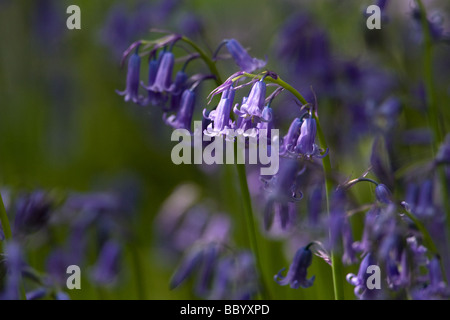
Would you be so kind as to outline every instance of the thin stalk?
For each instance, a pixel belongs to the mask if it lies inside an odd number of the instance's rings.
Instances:
[[[262,289],[261,296],[263,300],[267,300],[270,298],[266,281],[263,274],[263,270],[261,262],[261,258],[258,246],[256,226],[253,213],[251,199],[248,187],[245,164],[236,164],[236,165],[240,187],[242,194],[243,203],[244,207],[244,213],[246,225],[246,229],[248,230],[248,238],[251,248],[254,253],[257,267],[261,279]]]
[[[210,70],[213,75],[214,73],[216,83],[218,86],[222,84],[222,81],[214,61],[195,43],[187,37],[185,36],[184,36],[180,39],[190,45],[193,49],[199,53],[200,57],[206,64]]]
[[[129,246],[131,250],[132,261],[133,269],[134,276],[137,289],[137,295],[139,300],[143,300],[146,299],[145,282],[144,284],[143,278],[144,274],[143,270],[141,266],[141,260],[139,256],[139,252],[138,250],[134,245],[130,244]]]
[[[1,194],[0,195],[0,220],[2,227],[5,239],[5,242],[11,240],[12,238],[12,234],[7,214],[3,201]],[[19,288],[19,295],[21,300],[26,300],[26,295],[25,290],[23,285],[23,281],[21,278]],[[3,242],[0,242],[0,253],[4,252]]]

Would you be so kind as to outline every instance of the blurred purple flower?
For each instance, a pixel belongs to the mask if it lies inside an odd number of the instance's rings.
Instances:
[[[285,269],[283,268],[274,278],[276,282],[280,285],[284,286],[289,284],[291,288],[296,289],[300,287],[305,288],[311,287],[315,279],[315,276],[313,276],[309,279],[307,279],[307,268],[311,265],[312,261],[312,254],[308,246],[299,249],[295,255],[292,263],[289,268],[287,275],[284,277],[280,275]]]
[[[235,62],[240,68],[243,71],[250,73],[258,69],[262,68],[266,65],[265,61],[261,60],[251,57],[238,41],[234,39],[225,40],[226,47],[232,56]]]
[[[36,232],[44,227],[47,223],[49,219],[53,204],[53,203],[48,194],[43,191],[36,191],[21,197],[17,202],[16,214],[14,224],[14,231],[22,236]]]
[[[111,240],[104,244],[102,248],[96,264],[92,272],[92,277],[93,281],[100,285],[109,285],[113,284],[116,280],[119,273],[120,267],[121,248],[116,242]]]

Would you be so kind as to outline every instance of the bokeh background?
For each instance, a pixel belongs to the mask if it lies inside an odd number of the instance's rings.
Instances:
[[[158,34],[148,32],[152,27],[186,34],[211,53],[223,39],[236,38],[254,56],[268,60],[267,68],[279,74],[312,100],[311,85],[317,97],[323,126],[333,152],[335,169],[344,176],[357,177],[369,167],[373,139],[380,133],[395,137],[395,158],[389,161],[399,176],[390,184],[398,195],[404,192],[401,182],[410,167],[430,158],[430,132],[426,128],[421,33],[413,16],[410,0],[391,1],[382,22],[382,30],[370,31],[365,27],[365,8],[374,1],[326,0],[302,1],[237,0],[221,1],[210,0],[176,1],[131,0],[127,1],[1,0],[0,5],[0,182],[2,193],[16,195],[38,189],[50,192],[59,200],[70,194],[120,194],[131,203],[110,218],[113,225],[109,230],[105,218],[94,227],[75,235],[68,214],[57,204],[49,224],[23,241],[26,261],[42,274],[49,273],[49,258],[56,250],[64,250],[71,255],[69,241],[87,242],[82,270],[82,290],[65,290],[72,299],[197,299],[192,279],[171,291],[169,281],[183,255],[166,253],[158,234],[158,215],[166,199],[182,184],[194,193],[195,202],[204,204],[210,211],[227,213],[232,219],[230,246],[236,249],[248,249],[234,167],[229,166],[213,167],[171,164],[170,153],[174,143],[170,141],[171,129],[161,121],[162,112],[158,108],[127,103],[115,91],[125,88],[126,67],[121,67],[121,54],[134,40],[155,39]],[[333,295],[330,269],[321,259],[315,259],[308,274],[317,276],[312,288],[295,290],[269,282],[275,299],[332,299]],[[107,236],[120,243],[121,252],[118,273],[112,284],[98,285],[91,277],[103,243],[102,228],[108,229]],[[282,237],[259,237],[265,274],[273,275],[291,262],[297,244]],[[435,47],[435,82],[439,100],[447,122],[450,87],[450,47],[444,42]],[[275,122],[285,132],[298,107],[287,93],[277,101]],[[450,3],[446,1],[425,1],[427,7],[444,32],[450,30]],[[68,30],[66,9],[71,3],[81,7],[81,30]],[[373,202],[373,187],[368,184],[352,191],[357,203]],[[196,118],[200,119],[201,110],[207,106],[206,95],[214,88],[213,83],[205,83],[197,100]],[[224,78],[238,70],[230,60],[217,63]],[[361,236],[363,219],[356,217],[352,220],[356,238]],[[395,98],[398,107],[380,107],[391,98]],[[353,298],[353,287],[345,283],[346,297]],[[307,217],[306,203],[299,211],[300,219]],[[202,62],[194,62],[191,68],[203,68]],[[357,272],[357,266],[349,266],[346,272]],[[14,221],[14,209],[7,212]],[[26,284],[32,290],[35,284]]]

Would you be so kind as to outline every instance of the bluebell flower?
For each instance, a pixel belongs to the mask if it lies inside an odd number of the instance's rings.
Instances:
[[[205,134],[210,136],[223,135],[227,135],[228,131],[232,126],[232,122],[230,119],[230,114],[235,95],[235,91],[232,87],[222,92],[221,98],[217,107],[215,110],[210,111],[208,115],[206,115],[206,108],[203,112],[204,117],[209,120],[213,121],[204,131]]]
[[[266,95],[266,85],[264,81],[257,81],[252,87],[248,97],[244,97],[243,101],[240,108],[234,107],[234,111],[239,117],[247,119],[251,119],[252,122],[257,122],[261,121],[262,116],[262,112],[264,107]]]
[[[376,261],[372,253],[368,253],[361,262],[358,273],[357,275],[349,273],[346,277],[347,281],[352,285],[355,286],[354,292],[356,296],[360,299],[369,299],[377,297],[377,293],[379,290],[374,289],[370,291],[367,287],[367,280],[371,274],[367,272],[368,267],[372,265],[377,265]]]
[[[361,241],[353,243],[353,246],[356,251],[362,252],[363,255],[373,250],[373,246],[374,236],[374,231],[373,229],[381,210],[378,206],[373,206],[366,214],[364,224],[364,228],[362,237]]]
[[[412,210],[414,214],[418,217],[422,219],[428,219],[434,216],[436,210],[434,204],[433,198],[434,192],[434,186],[432,180],[426,180],[421,184],[416,204]]]
[[[142,81],[141,84],[145,89],[147,89],[148,94],[148,98],[147,96],[146,102],[156,106],[161,105],[165,103],[167,99],[166,95],[164,95],[160,92],[156,92],[152,90],[149,90],[146,88],[151,88],[155,82],[156,77],[158,70],[161,56],[159,59],[153,59],[149,61],[148,74],[148,81],[147,85],[144,85]]]
[[[283,138],[282,143],[280,147],[280,155],[284,155],[288,152],[292,153],[293,152],[300,134],[300,129],[302,124],[302,120],[299,118],[295,118],[292,122],[289,128],[288,132]]]
[[[66,282],[67,278],[67,267],[74,264],[78,264],[80,263],[69,254],[61,249],[56,249],[51,252],[47,258],[46,263],[46,271],[48,275],[48,279],[50,284],[57,287],[64,286]]]
[[[137,52],[132,54],[129,58],[128,64],[128,68],[126,82],[126,88],[124,91],[120,91],[116,90],[117,93],[122,96],[125,96],[125,102],[131,101],[137,104],[141,104],[143,100],[142,96],[139,95],[140,73],[140,68],[141,58]]]
[[[406,287],[411,284],[411,275],[410,264],[411,262],[408,257],[408,253],[405,249],[402,254],[400,263],[396,263],[393,259],[389,259],[386,264],[387,281],[389,288],[396,291],[402,288]]]
[[[430,261],[428,265],[429,275],[429,284],[428,288],[431,292],[433,294],[439,294],[446,295],[448,298],[450,295],[450,291],[445,282],[443,279],[440,263],[440,261],[438,257],[433,257]]]
[[[48,194],[43,191],[35,191],[28,195],[22,197],[18,200],[14,225],[14,231],[19,234],[24,235],[30,234],[36,232],[45,226],[50,218],[50,214],[52,209],[53,203]]]
[[[414,299],[425,300],[448,299],[450,298],[450,288],[446,284],[443,278],[441,270],[440,262],[439,258],[435,256],[429,261],[427,266],[428,270],[428,278],[425,284],[424,283],[424,288],[416,289],[412,295]]]
[[[208,251],[208,246],[214,246],[215,244],[198,245],[191,248],[185,255],[181,263],[175,272],[170,281],[170,288],[173,289],[177,287],[196,271],[202,264],[205,258],[205,255]]]
[[[445,31],[442,25],[443,23],[442,19],[431,20],[427,18],[428,30],[430,34],[433,41],[449,41],[450,37]],[[423,39],[422,17],[422,13],[419,7],[415,6],[411,12],[411,15],[416,28],[414,36],[415,41],[422,41]]]
[[[247,300],[254,296],[258,289],[258,279],[255,267],[253,255],[247,251],[243,251],[231,256],[225,256],[218,261],[212,286],[212,289],[209,295],[209,299],[216,300],[220,299],[239,300]]]
[[[254,58],[249,55],[247,51],[243,48],[239,42],[234,39],[225,40],[226,46],[228,50],[232,56],[235,62],[240,68],[243,71],[250,73],[258,69],[262,68],[266,65],[265,61]]]
[[[195,206],[182,215],[185,217],[179,219],[175,230],[160,230],[162,226],[159,225],[158,232],[160,234],[162,243],[167,249],[182,252],[194,244],[197,240],[201,239],[203,232],[205,229],[208,222],[209,215],[205,208],[199,206]]]
[[[93,281],[100,285],[110,285],[114,283],[117,278],[119,272],[120,264],[121,249],[119,245],[111,240],[104,244],[101,250],[96,264],[92,272],[92,277]]]
[[[262,112],[261,121],[262,122],[257,123],[256,128],[257,126],[258,131],[262,130],[266,130],[267,136],[268,144],[270,144],[272,139],[271,132],[273,128],[273,110],[269,106],[265,106]]]
[[[307,279],[307,268],[311,265],[312,261],[312,252],[310,251],[308,246],[299,249],[295,255],[292,263],[289,268],[288,272],[284,278],[281,274],[285,269],[283,268],[274,278],[277,283],[283,286],[290,285],[291,288],[296,289],[300,287],[305,288],[311,287],[315,279],[315,276],[313,276],[309,279]]]
[[[191,132],[191,126],[193,114],[195,106],[195,95],[194,91],[188,89],[183,92],[178,113],[176,115],[172,115],[165,119],[166,123],[176,129],[185,129]]]
[[[376,199],[382,203],[388,204],[392,203],[391,196],[391,194],[387,187],[383,184],[378,184],[375,189],[375,191]]]
[[[322,187],[318,186],[315,186],[310,193],[308,204],[308,221],[310,226],[318,226],[319,224],[320,218],[320,214],[322,211],[322,204],[323,192]]]
[[[168,52],[163,52],[159,63],[157,72],[154,79],[152,83],[145,87],[145,89],[150,91],[157,92],[161,93],[170,92],[172,87],[172,74],[175,61],[174,53],[166,51]]]
[[[353,244],[353,237],[351,228],[346,211],[346,199],[344,191],[342,189],[338,189],[333,193],[330,205],[330,218],[329,222],[330,238],[329,243],[331,248],[334,250],[343,252],[342,259],[343,263],[350,265],[356,262],[355,250]]]
[[[305,118],[302,123],[300,129],[300,133],[294,147],[289,149],[293,150],[291,151],[288,149],[286,154],[291,157],[312,158],[324,158],[328,153],[328,149],[322,156],[321,151],[322,151],[315,142],[317,131],[317,127],[315,119],[311,117],[312,118]]]
[[[217,245],[209,245],[203,253],[203,259],[201,267],[200,265],[199,276],[196,285],[196,291],[197,295],[202,296],[206,296],[210,292],[213,275],[217,262],[219,255],[219,251]]]
[[[285,228],[291,224],[292,220],[292,216],[290,213],[291,209],[288,203],[298,201],[303,197],[302,193],[297,191],[297,187],[296,180],[299,173],[297,161],[290,159],[283,159],[280,163],[280,169],[278,173],[265,182],[266,184],[265,188],[269,193],[267,197],[264,212],[264,225],[266,230],[268,230],[272,224],[275,215],[279,216],[282,228]]]
[[[303,122],[301,128],[301,132],[296,144],[295,151],[301,154],[305,155],[310,156],[317,153],[317,146],[315,143],[316,134],[317,130],[316,123],[315,119],[311,118],[306,118]]]

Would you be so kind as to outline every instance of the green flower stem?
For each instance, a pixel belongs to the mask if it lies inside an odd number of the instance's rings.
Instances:
[[[268,288],[265,278],[263,274],[263,270],[261,262],[261,258],[258,246],[256,226],[253,213],[251,199],[248,187],[245,164],[236,164],[236,165],[240,187],[242,194],[243,203],[244,207],[244,213],[250,246],[255,255],[256,265],[259,272],[259,276],[261,279],[262,289],[261,296],[264,301],[270,299]]]
[[[344,292],[342,276],[343,274],[343,266],[340,258],[333,250],[331,253],[332,266],[331,264],[332,271],[334,294],[336,300],[344,300]],[[326,198],[327,212],[329,215],[329,198],[333,188],[333,183],[331,174],[332,170],[330,156],[328,155],[322,159],[324,172],[326,189]],[[303,105],[307,105],[308,103],[304,97],[294,88],[289,84],[278,77],[275,79],[268,76],[263,79],[268,82],[277,84],[293,94]],[[313,113],[313,117],[316,121],[317,127],[317,134],[321,148],[328,149],[325,137],[318,118],[317,114]],[[232,80],[236,80],[241,77],[248,77],[261,79],[264,75],[256,75],[245,73]]]
[[[202,59],[206,64],[210,70],[213,75],[215,76],[215,80],[217,85],[218,86],[222,84],[222,81],[214,61],[194,42],[184,35],[181,39],[181,40],[188,44],[196,51],[197,51]]]
[[[5,239],[5,242],[11,240],[12,238],[12,234],[7,214],[3,201],[1,194],[0,195],[0,220],[2,227]],[[26,296],[24,287],[22,279],[20,279],[19,293],[21,300],[26,300]],[[4,252],[3,242],[0,242],[0,254]]]
[[[436,96],[434,88],[433,65],[433,45],[429,28],[426,9],[421,0],[417,0],[421,16],[421,21],[424,40],[424,78],[428,103],[428,109],[429,119],[435,138],[434,149],[434,153],[436,152],[437,148],[443,139],[443,134],[440,127],[439,108],[436,102]]]
[[[131,244],[130,242],[129,247],[131,252],[131,256],[134,276],[137,290],[137,296],[139,300],[145,300],[146,298],[145,282],[143,278],[145,274],[142,267],[139,249],[136,245],[137,244]]]

